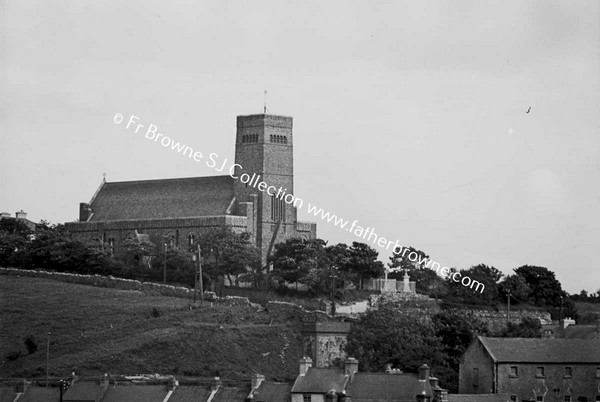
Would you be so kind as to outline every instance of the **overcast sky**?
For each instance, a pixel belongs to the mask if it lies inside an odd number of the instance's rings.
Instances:
[[[114,113],[133,114],[159,127],[159,131],[202,151],[233,160],[236,116],[262,112],[265,88],[269,112],[294,117],[295,195],[387,237],[419,248],[444,265],[463,269],[483,262],[507,273],[524,264],[545,266],[555,272],[567,292],[600,289],[600,2],[594,1],[273,1],[56,1],[0,0],[0,210],[13,213],[23,208],[33,221],[69,222],[78,218],[78,202],[88,202],[106,172],[107,181],[117,181],[215,175],[215,171],[114,125]],[[349,233],[308,215],[306,209],[299,211],[299,219],[318,222],[318,236],[332,243],[361,240]],[[380,255],[386,263],[390,252]]]

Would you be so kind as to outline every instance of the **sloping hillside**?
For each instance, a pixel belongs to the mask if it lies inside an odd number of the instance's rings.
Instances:
[[[247,379],[256,372],[278,379],[294,378],[297,373],[297,362],[301,355],[301,340],[298,329],[299,322],[281,314],[272,313],[252,306],[231,306],[208,302],[202,308],[190,309],[189,300],[159,296],[148,296],[140,292],[111,289],[64,283],[47,279],[0,276],[0,377],[45,376],[46,348],[46,334],[50,331],[50,376],[62,376],[74,371],[79,375],[158,373],[185,376],[214,376],[218,373],[222,378]],[[30,355],[23,339],[32,336],[38,349]]]

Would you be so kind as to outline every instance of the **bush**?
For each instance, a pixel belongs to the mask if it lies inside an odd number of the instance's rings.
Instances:
[[[155,306],[152,310],[151,316],[154,318],[157,318],[161,316],[161,314],[160,310],[156,307]]]
[[[36,343],[34,338],[33,335],[27,335],[29,336],[25,337],[23,341],[28,353],[28,354],[32,354],[36,352],[38,348],[38,344]]]

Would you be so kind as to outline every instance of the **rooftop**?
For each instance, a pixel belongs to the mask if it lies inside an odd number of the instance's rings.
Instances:
[[[529,338],[490,338],[478,336],[478,338],[491,356],[497,362],[565,363],[592,363],[596,364],[600,363],[600,340],[576,339],[551,339]]]

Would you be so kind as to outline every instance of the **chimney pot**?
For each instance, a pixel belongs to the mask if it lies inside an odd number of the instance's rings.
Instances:
[[[353,378],[355,373],[358,372],[358,367],[359,363],[357,359],[352,357],[350,357],[345,360],[344,369],[345,367],[345,374],[350,376],[350,380],[351,382]]]
[[[423,364],[423,365],[419,367],[419,380],[426,381],[429,379],[429,373],[430,369],[428,365],[427,364]]]
[[[312,359],[309,359],[311,358],[304,356],[306,357],[301,358],[299,364],[299,375],[305,375],[308,370],[308,369],[312,367]]]

